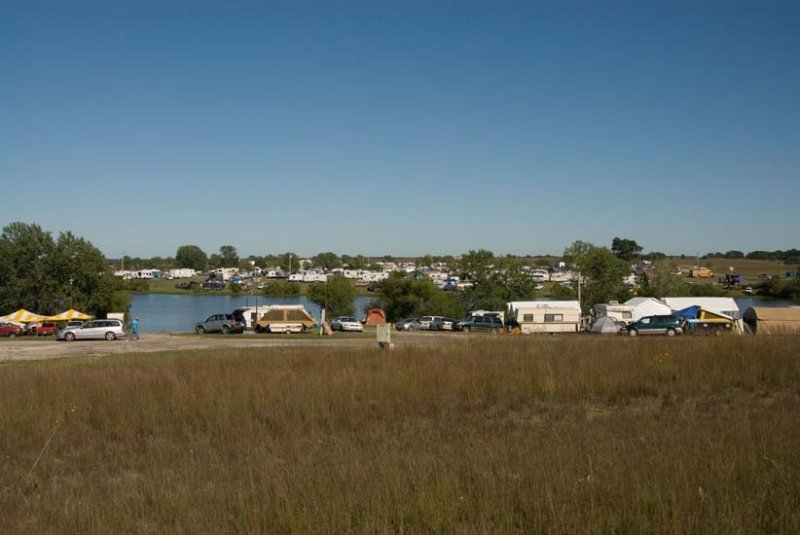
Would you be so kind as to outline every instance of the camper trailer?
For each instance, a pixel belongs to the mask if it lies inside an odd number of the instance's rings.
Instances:
[[[625,324],[633,322],[634,308],[633,306],[622,304],[613,301],[607,304],[597,304],[594,308],[594,314],[596,318],[608,317],[620,323]]]
[[[519,327],[521,334],[544,333],[566,333],[579,332],[581,328],[581,310],[578,301],[530,301],[526,302],[514,302],[508,303],[509,314]]]
[[[284,333],[288,334],[302,332],[310,328],[316,324],[316,320],[308,313],[303,305],[271,305],[263,308],[263,312],[256,322],[255,327],[256,332]]]

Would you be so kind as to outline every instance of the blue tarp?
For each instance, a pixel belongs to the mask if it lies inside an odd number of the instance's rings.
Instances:
[[[673,312],[674,315],[688,320],[694,320],[699,318],[701,308],[697,306],[691,306],[684,309],[677,311]]]

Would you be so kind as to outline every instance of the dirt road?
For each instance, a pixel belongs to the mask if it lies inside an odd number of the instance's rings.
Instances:
[[[127,339],[112,342],[102,341],[83,341],[69,342],[57,341],[52,338],[44,339],[31,339],[21,338],[0,341],[0,362],[9,361],[43,360],[60,358],[155,352],[171,350],[189,350],[223,348],[302,347],[370,348],[378,346],[374,334],[352,337],[320,337],[305,335],[264,336],[251,334],[237,335],[211,335],[201,336],[181,334],[155,333],[145,333],[139,342],[133,342]],[[463,338],[455,333],[393,333],[393,342],[398,345],[425,345],[441,342],[440,337],[448,337],[454,340]]]

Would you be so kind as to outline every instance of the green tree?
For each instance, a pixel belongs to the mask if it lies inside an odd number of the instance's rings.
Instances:
[[[102,253],[86,240],[75,236],[70,232],[61,232],[58,239],[54,241],[50,233],[43,231],[38,224],[12,223],[4,227],[0,240],[0,301],[9,308],[25,308],[43,314],[55,314],[67,308],[76,308],[93,315],[103,317],[110,311],[115,298],[116,281]]]
[[[395,272],[375,285],[379,296],[378,301],[387,314],[387,320],[392,321],[398,321],[405,318],[429,314],[446,316],[456,318],[464,316],[464,307],[454,292],[445,292],[436,287],[430,279],[417,279],[408,277],[402,272]]]
[[[193,245],[183,245],[178,248],[175,257],[176,266],[180,268],[193,269],[197,271],[205,271],[208,267],[208,256],[199,246]]]
[[[227,268],[233,268],[238,267],[240,262],[237,249],[231,245],[224,245],[220,247],[219,251],[221,263],[220,267]]]
[[[643,248],[634,240],[626,239],[615,237],[612,241],[611,249],[618,258],[629,263],[639,258]]]
[[[581,305],[584,311],[590,310],[595,304],[608,302],[610,300],[626,300],[630,294],[630,289],[622,282],[629,273],[629,266],[628,262],[618,258],[609,248],[595,246],[589,242],[577,241],[564,251],[564,259],[572,269],[580,273],[582,280]]]
[[[282,254],[278,256],[278,264],[279,268],[289,274],[295,273],[299,271],[299,256],[295,253],[291,252],[287,252]]]
[[[504,309],[507,302],[529,299],[535,295],[535,283],[532,277],[523,269],[524,265],[520,260],[514,257],[496,258],[492,252],[485,250],[471,251],[463,256],[460,265],[463,280],[473,283],[462,295],[462,300],[468,310],[482,309]]]
[[[271,280],[265,284],[262,293],[267,296],[296,296],[302,294],[302,288],[299,283],[292,281]]]
[[[329,317],[353,315],[355,313],[354,300],[356,296],[356,289],[354,285],[344,277],[340,276],[329,276],[327,282],[322,284],[318,283],[313,285],[308,288],[307,295],[310,300],[326,310]]]
[[[660,298],[667,296],[681,296],[686,294],[686,286],[674,263],[666,261],[654,262],[652,268],[645,273],[642,277],[640,295],[645,296]]]
[[[332,252],[325,252],[315,255],[312,259],[313,265],[326,271],[341,267],[342,263],[338,256]]]

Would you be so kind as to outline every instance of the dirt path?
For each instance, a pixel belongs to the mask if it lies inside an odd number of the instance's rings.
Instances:
[[[145,333],[138,343],[126,339],[112,342],[100,341],[87,341],[65,342],[52,339],[40,339],[34,340],[22,338],[0,341],[0,363],[7,361],[26,361],[76,357],[155,352],[171,350],[188,350],[222,348],[296,347],[314,347],[363,348],[376,347],[377,343],[373,335],[365,335],[361,337],[331,337],[293,336],[289,335],[278,337],[254,335],[250,334],[225,336],[221,335],[197,336],[193,335],[161,333]],[[393,333],[393,342],[398,345],[424,345],[440,343],[442,338],[463,339],[460,335],[451,333]]]

